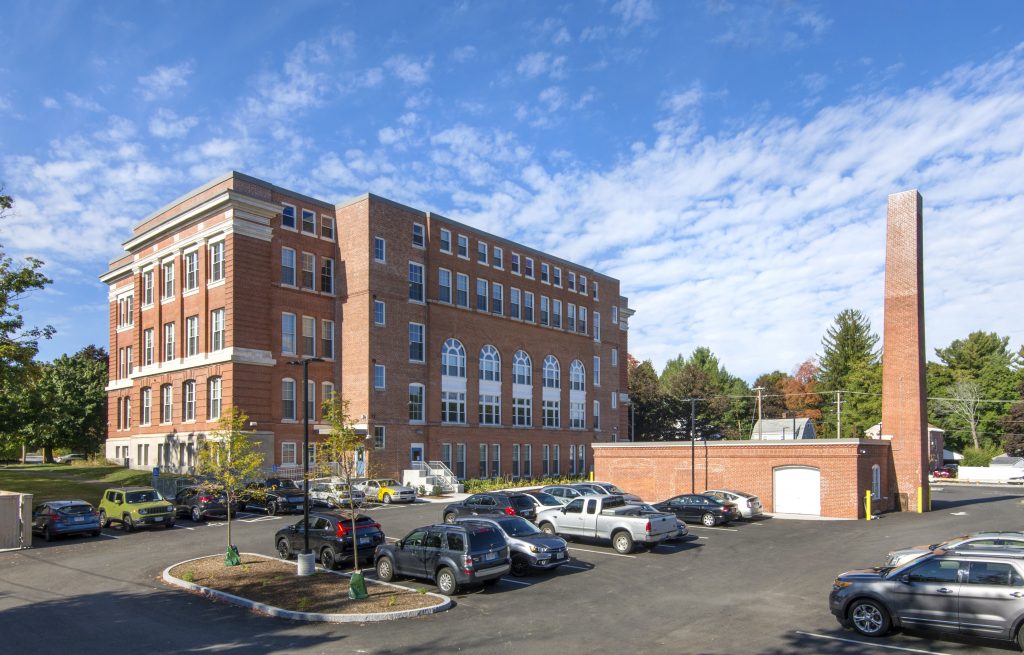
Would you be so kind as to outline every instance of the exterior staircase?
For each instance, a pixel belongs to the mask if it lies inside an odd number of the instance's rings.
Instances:
[[[438,486],[446,493],[459,493],[463,492],[463,486],[451,470],[442,461],[412,462],[412,468],[404,471],[403,484],[416,488],[421,486],[430,491],[434,486]]]

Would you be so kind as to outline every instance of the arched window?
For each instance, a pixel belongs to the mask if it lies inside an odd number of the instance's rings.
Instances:
[[[490,345],[486,345],[480,350],[479,365],[479,379],[482,380],[500,382],[501,378],[500,367],[500,355],[496,348]]]
[[[466,353],[462,344],[457,339],[447,339],[444,343],[442,349],[442,354],[441,371],[443,376],[449,376],[466,378]]]
[[[545,357],[543,364],[543,387],[556,389],[560,388],[560,367],[557,359],[551,355]]]
[[[881,485],[880,466],[876,464],[872,466],[871,473],[871,488],[872,500],[877,500],[881,498],[880,489]]]
[[[573,360],[570,366],[570,390],[581,391],[585,390],[585,368],[580,360]]]
[[[531,359],[528,354],[521,350],[515,353],[513,361],[513,384],[532,385]]]

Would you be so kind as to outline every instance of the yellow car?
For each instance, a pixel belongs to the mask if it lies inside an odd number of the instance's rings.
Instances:
[[[401,485],[397,480],[391,479],[371,479],[359,486],[365,493],[368,500],[374,500],[386,504],[390,504],[394,502],[404,502],[411,503],[416,500],[416,491],[409,487]]]

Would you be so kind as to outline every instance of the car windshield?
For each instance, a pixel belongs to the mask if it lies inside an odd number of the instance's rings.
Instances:
[[[602,484],[601,487],[607,491],[612,494],[625,494],[625,492],[616,486],[612,484]]]
[[[499,520],[498,523],[506,534],[515,537],[523,537],[542,533],[535,525],[520,517],[509,517],[511,518]]]
[[[157,502],[163,500],[161,494],[155,490],[142,491],[128,492],[126,495],[128,503],[132,504],[148,502]]]
[[[510,499],[511,503],[516,507],[523,508],[528,508],[534,506],[534,502],[530,497],[523,495],[525,496],[511,496]]]
[[[548,493],[542,492],[535,492],[530,495],[539,502],[542,506],[560,507],[561,504],[556,497]]]
[[[471,530],[467,530],[470,544],[470,551],[475,552],[486,551],[495,548],[502,548],[505,544],[505,539],[495,528],[483,527],[481,528],[475,528]]]
[[[88,504],[74,504],[57,508],[61,513],[78,515],[91,513],[93,511],[93,507]]]
[[[400,486],[398,482],[392,479],[384,480],[380,481],[381,486],[391,487],[395,487]]]

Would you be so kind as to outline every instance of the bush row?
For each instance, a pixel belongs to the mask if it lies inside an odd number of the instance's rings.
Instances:
[[[464,481],[464,489],[466,493],[475,493],[493,491],[511,488],[532,487],[560,484],[568,484],[586,481],[586,476],[579,475],[575,476],[551,476],[527,479],[521,478],[515,479],[508,477],[501,477],[486,479],[470,479]]]

